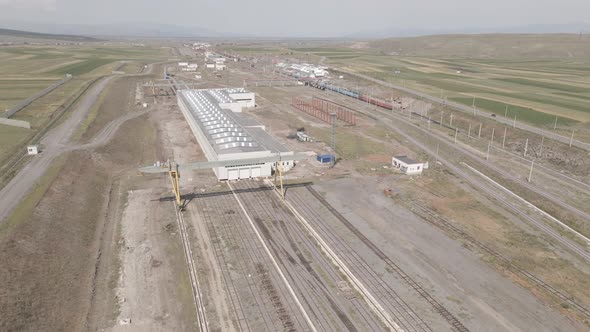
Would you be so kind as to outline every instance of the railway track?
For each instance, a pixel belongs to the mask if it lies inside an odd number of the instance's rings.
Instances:
[[[382,303],[383,307],[389,312],[404,331],[433,331],[416,312],[404,302],[402,298],[380,277],[377,274],[366,261],[358,255],[356,251],[347,244],[345,240],[335,234],[324,221],[324,218],[300,196],[299,192],[292,190],[289,194],[289,200],[296,206],[301,209],[303,214],[308,222],[312,222],[314,228],[330,246],[343,260],[355,275],[358,276],[369,289]]]
[[[397,116],[390,116],[390,114],[385,114],[389,121],[383,121],[383,119],[378,119],[375,114],[367,111],[358,111],[358,112],[383,123],[388,127],[401,135],[407,140],[431,156],[436,156],[439,161],[445,164],[447,168],[457,175],[468,181],[476,188],[480,189],[503,204],[507,209],[512,211],[521,216],[523,220],[533,225],[572,252],[586,260],[590,257],[586,248],[564,236],[551,227],[536,219],[527,212],[503,197],[486,185],[463,170],[447,159],[447,156],[442,156],[437,154],[424,144],[419,141],[413,136],[398,128],[393,121],[398,120],[414,126],[413,128],[422,132],[428,137],[434,138],[438,141],[442,142],[452,149],[461,152],[456,146],[443,140],[439,140],[435,135],[424,129],[419,127],[405,119]]]
[[[590,193],[590,184],[575,178],[569,176],[548,167],[540,163],[535,164],[535,168],[541,169],[545,172],[544,174],[555,179],[559,179],[580,190],[582,190],[586,193]],[[436,120],[416,112],[411,112],[414,116],[422,118],[426,121],[430,121],[434,125],[441,126],[452,131],[458,130],[458,135],[463,135],[469,139],[483,144],[487,144],[488,140],[483,138],[479,138],[474,135],[470,135],[463,130],[456,127],[451,127]],[[494,150],[505,154],[515,159],[513,161],[517,162],[524,168],[528,168],[533,159],[529,160],[524,157],[509,150],[493,145],[490,146],[490,154]]]
[[[217,206],[210,208],[207,203],[197,200],[197,206],[199,213],[203,219],[213,248],[213,252],[218,266],[221,271],[221,275],[240,331],[251,331],[249,324],[244,313],[242,304],[238,295],[234,281],[228,268],[229,263],[226,259],[222,245],[224,243],[226,247],[243,246],[232,235],[227,228],[226,220],[220,220],[212,216],[212,211],[226,211],[224,210],[217,210],[223,207]],[[257,300],[250,283],[248,283],[248,289],[253,299]],[[238,263],[241,270],[243,267],[243,261],[239,258]],[[257,303],[258,307],[261,304]]]
[[[176,205],[173,201],[173,205],[176,213],[176,217],[182,242],[185,258],[189,272],[189,275],[191,283],[192,295],[195,306],[197,318],[197,322],[199,326],[199,331],[205,332],[209,332],[209,326],[206,315],[205,306],[202,298],[202,294],[197,276],[198,276],[191,246],[182,211],[176,208]]]
[[[335,291],[325,282],[336,283],[342,279],[337,271],[305,233],[298,227],[295,218],[285,209],[269,187],[260,188],[259,183],[250,181],[241,181],[236,186],[238,187],[245,206],[251,211],[254,219],[258,220],[257,225],[269,243],[269,246],[283,266],[292,266],[285,269],[287,275],[293,282],[294,287],[301,294],[318,330],[328,331],[337,330],[345,330],[352,331],[367,330],[382,331],[384,328],[366,307],[355,305],[355,309],[361,309],[360,313],[365,322],[359,326],[352,322],[359,320],[348,316],[348,312],[353,308],[344,297],[335,297]],[[331,280],[326,275],[332,276]]]
[[[469,331],[460,321],[441,304],[435,299],[417,282],[407,274],[381,250],[343,216],[327,202],[323,196],[322,196],[310,186],[307,186],[308,191],[320,202],[348,229],[354,234],[384,262],[393,271],[413,289],[425,300],[431,305],[434,310],[448,322],[455,331],[463,332],[464,331]]]
[[[283,330],[287,331],[299,329],[303,330],[305,325],[296,313],[298,309],[285,299],[292,295],[285,293],[280,293],[276,286],[284,282],[274,273],[264,267],[272,264],[260,244],[257,245],[258,239],[252,228],[243,222],[244,215],[235,211],[235,200],[226,198],[232,196],[218,196],[207,198],[201,197],[196,200],[200,212],[207,216],[207,227],[213,231],[219,241],[223,243],[234,259],[232,263],[242,272],[242,278],[247,281],[247,286],[249,293],[256,304],[261,318],[267,331]],[[225,255],[221,255],[219,264],[226,264]],[[217,246],[221,246],[221,243],[213,243]],[[211,240],[215,241],[213,235]]]
[[[538,163],[536,167],[544,170],[544,175],[557,180],[557,178],[571,186],[586,193],[590,193],[590,185],[582,181],[567,176]],[[515,182],[520,184],[530,190],[537,192],[539,188],[512,174],[501,169],[492,162],[488,160],[486,165],[490,168]],[[538,193],[548,200],[554,201],[557,204],[562,205],[563,208],[568,209],[585,219],[590,219],[590,214],[568,204],[562,201],[559,197],[547,192]],[[492,150],[497,150],[506,154],[513,158],[512,160],[521,164],[523,168],[527,169],[530,165],[531,160],[528,160],[508,150],[496,147],[492,144],[490,147],[490,154]],[[459,150],[482,163],[485,162],[481,157],[460,146],[456,146]],[[465,131],[456,127],[454,128],[444,124],[443,127],[453,131],[457,130],[457,135],[462,134],[468,137]],[[428,121],[428,118],[416,112],[412,112],[415,116]],[[473,136],[469,136],[469,140],[480,141],[484,140]],[[445,139],[450,143],[450,136],[446,135],[439,135]],[[432,120],[431,123],[440,124],[440,122]],[[521,160],[525,160],[526,164],[522,164]]]
[[[565,201],[561,198],[520,178],[501,168],[476,154],[457,144],[454,144],[449,135],[441,135],[417,125],[413,122],[402,115],[390,111],[386,111],[376,108],[371,112],[366,110],[356,109],[357,112],[365,115],[379,122],[383,122],[383,118],[376,117],[376,113],[392,120],[399,121],[412,126],[429,137],[433,138],[450,148],[458,152],[463,156],[471,159],[479,163],[484,165],[503,177],[512,181],[555,204],[577,216],[583,221],[590,221],[590,213],[573,206]],[[457,129],[444,124],[441,126],[454,131]],[[362,102],[351,97],[350,100],[355,102],[355,104],[361,103],[365,106]],[[570,184],[576,186],[580,186],[577,182],[569,180]],[[420,116],[420,114],[413,112],[416,116]],[[584,190],[585,186],[578,188]]]
[[[477,240],[456,226],[451,222],[428,208],[419,205],[411,204],[410,209],[422,217],[422,219],[428,222],[439,229],[445,230],[463,239],[472,245],[478,248],[489,255],[494,257],[512,272],[528,280],[539,288],[543,289],[582,313],[586,317],[590,318],[590,310],[579,303],[571,296],[553,287],[531,273],[515,265],[507,258],[485,244]]]
[[[255,234],[259,241],[263,250],[272,263],[273,266],[280,277],[281,283],[275,283],[267,277],[269,272],[263,265],[257,264],[256,267],[257,274],[262,278],[262,284],[278,312],[283,308],[285,304],[273,295],[277,292],[277,285],[283,284],[287,289],[292,298],[285,298],[285,302],[288,302],[288,305],[297,307],[297,311],[292,311],[292,313],[299,311],[301,314],[301,320],[297,314],[292,319],[283,315],[278,316],[282,319],[284,318],[283,325],[285,330],[296,331],[295,324],[299,325],[301,330],[305,330],[304,326],[314,332],[318,330],[315,323],[311,319],[310,314],[317,314],[314,312],[308,313],[303,304],[307,299],[303,297],[303,303],[296,294],[295,289],[288,279],[280,265],[276,254],[263,238],[268,236],[264,233],[264,229],[260,229],[260,224],[255,215],[251,215],[246,208],[246,204],[242,202],[242,199],[248,196],[241,196],[236,192],[231,184],[227,182],[228,187],[230,188],[231,192],[247,219],[251,229]]]

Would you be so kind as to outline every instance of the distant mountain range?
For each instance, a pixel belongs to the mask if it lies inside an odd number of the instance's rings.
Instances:
[[[51,34],[66,37],[70,35],[78,36],[83,35],[97,37],[125,37],[146,38],[150,37],[161,38],[273,38],[273,36],[264,36],[252,34],[219,32],[210,29],[192,26],[186,26],[171,24],[157,24],[145,22],[101,24],[34,23],[30,22],[14,21],[10,22],[5,20],[0,26],[9,29],[28,31],[42,35]],[[392,27],[387,29],[362,31],[357,33],[329,38],[333,39],[379,39],[399,37],[409,37],[456,34],[471,34],[514,33],[518,34],[529,33],[535,34],[554,33],[590,33],[590,23],[574,23],[570,24],[550,24],[495,28],[469,27],[457,29],[447,28],[408,28]],[[321,37],[300,35],[282,38],[319,38]]]
[[[61,40],[65,41],[88,42],[93,42],[100,41],[100,39],[95,38],[76,35],[62,34],[55,34],[41,33],[25,31],[8,29],[4,29],[0,28],[0,36],[5,36],[22,38],[39,39]]]
[[[39,32],[47,34],[73,35],[81,35],[105,37],[145,37],[176,38],[183,38],[206,37],[210,38],[233,37],[239,36],[236,34],[230,34],[220,33],[205,28],[181,26],[170,24],[132,23],[98,24],[63,24],[31,23],[15,22],[9,23],[3,22],[2,25],[15,29]]]
[[[414,56],[456,58],[499,58],[538,59],[543,58],[576,59],[587,59],[590,55],[590,35],[557,33],[553,34],[515,34],[462,34],[391,38],[376,40],[367,43],[371,48],[381,50],[384,54],[407,56]]]
[[[477,27],[455,28],[406,28],[392,27],[387,29],[377,30],[369,30],[349,35],[345,37],[356,39],[377,39],[401,37],[412,37],[442,35],[471,34],[544,34],[548,33],[552,34],[557,33],[583,33],[585,34],[590,33],[590,23],[572,23],[568,24],[543,24],[507,27]]]

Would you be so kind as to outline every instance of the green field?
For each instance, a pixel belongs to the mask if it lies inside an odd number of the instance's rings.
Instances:
[[[94,58],[90,58],[81,62],[69,65],[64,66],[52,71],[48,72],[48,74],[61,75],[69,74],[77,76],[89,73],[97,68],[110,63],[111,63],[117,60]]]
[[[558,115],[558,124],[567,125],[590,122],[590,37],[574,35],[460,35],[456,36],[435,36],[384,40],[365,43],[361,46],[357,43],[313,42],[299,46],[290,46],[288,54],[310,62],[323,60],[325,64],[334,66],[423,92],[471,105],[474,97],[479,101],[479,107],[503,115],[506,106],[518,113],[517,119],[539,126],[552,126]],[[285,45],[274,46],[266,45],[226,46],[226,50],[239,52],[246,50],[250,53],[285,53]]]
[[[475,106],[479,109],[483,109],[494,112],[498,116],[505,116],[510,119],[514,119],[515,115],[518,121],[525,121],[530,123],[542,125],[553,124],[555,121],[555,116],[550,114],[539,112],[529,108],[516,105],[508,104],[492,100],[481,98],[475,98]],[[472,106],[473,104],[473,98],[455,97],[449,99],[451,100],[465,105]],[[558,125],[567,125],[573,122],[565,118],[558,118]]]
[[[486,46],[460,36],[440,36],[418,39],[404,40],[395,45],[384,46],[374,42],[370,48],[351,48],[350,43],[339,46],[291,48],[295,52],[318,59],[325,58],[325,63],[349,70],[388,82],[446,98],[470,105],[474,96],[479,102],[479,107],[503,115],[506,106],[518,113],[517,118],[535,125],[546,126],[554,125],[555,115],[559,117],[558,123],[563,125],[590,122],[590,57],[590,46],[576,45],[575,51],[582,56],[561,58],[553,52],[546,51],[551,47],[545,45],[536,53],[532,53],[535,48],[527,37],[520,45],[518,40],[507,41],[498,36],[482,38],[496,44]],[[518,44],[522,47],[513,51],[501,50],[500,46]],[[545,43],[560,44],[558,37],[552,38]],[[459,47],[459,43],[473,42],[471,46],[462,45],[458,51],[451,46]],[[395,48],[405,48],[406,52],[394,52]],[[437,53],[442,55],[437,57],[423,56]],[[452,57],[453,52],[464,57]],[[489,54],[508,57],[493,57]],[[402,53],[416,54],[411,56]]]
[[[47,124],[57,110],[78,94],[93,80],[101,76],[106,75],[119,66],[119,61],[129,61],[125,66],[131,69],[136,68],[136,73],[141,64],[167,59],[169,55],[168,50],[158,47],[141,47],[118,45],[110,45],[99,42],[82,46],[20,46],[0,47],[0,112],[15,105],[24,99],[40,91],[63,78],[65,74],[73,74],[73,79],[47,95],[34,102],[13,116],[12,118],[31,122],[32,130],[17,129],[7,126],[0,126],[0,163],[8,156],[5,154],[32,137]]]

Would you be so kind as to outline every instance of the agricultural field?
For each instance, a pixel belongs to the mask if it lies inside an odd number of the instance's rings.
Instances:
[[[310,62],[319,62],[441,97],[512,118],[542,127],[553,128],[556,117],[558,126],[581,126],[590,120],[590,47],[585,43],[580,43],[579,38],[590,38],[569,35],[559,36],[546,35],[542,36],[484,36],[475,37],[457,36],[438,36],[376,41],[363,43],[316,44],[289,47],[294,56]],[[273,49],[266,44],[262,49],[268,54]]]
[[[96,43],[83,46],[28,46],[0,47],[0,113],[21,101],[51,85],[61,79],[67,74],[73,75],[73,79],[46,95],[38,99],[14,115],[13,119],[28,121],[33,126],[31,130],[16,129],[0,124],[0,136],[2,140],[0,147],[0,163],[16,147],[23,144],[46,126],[52,118],[70,103],[75,101],[77,96],[93,81],[102,76],[109,75],[114,70],[129,70],[131,74],[137,73],[143,64],[165,59],[168,55],[168,50],[157,47],[137,47]],[[120,61],[127,61],[123,65]]]

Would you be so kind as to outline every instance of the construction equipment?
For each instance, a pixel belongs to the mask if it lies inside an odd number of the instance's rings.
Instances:
[[[280,181],[280,194],[284,199],[284,192],[282,174],[282,161],[296,161],[306,159],[307,155],[299,153],[284,154],[278,153],[263,157],[242,159],[205,161],[191,163],[181,165],[173,161],[169,161],[162,163],[158,162],[151,166],[143,167],[139,169],[140,172],[152,174],[157,173],[168,173],[173,189],[175,199],[179,209],[183,209],[183,205],[180,192],[180,186],[179,182],[180,176],[180,169],[187,171],[199,169],[210,169],[218,167],[226,167],[250,165],[254,165],[262,163],[274,163],[275,173],[275,184],[277,179],[277,173]],[[275,185],[275,190],[278,189]]]

